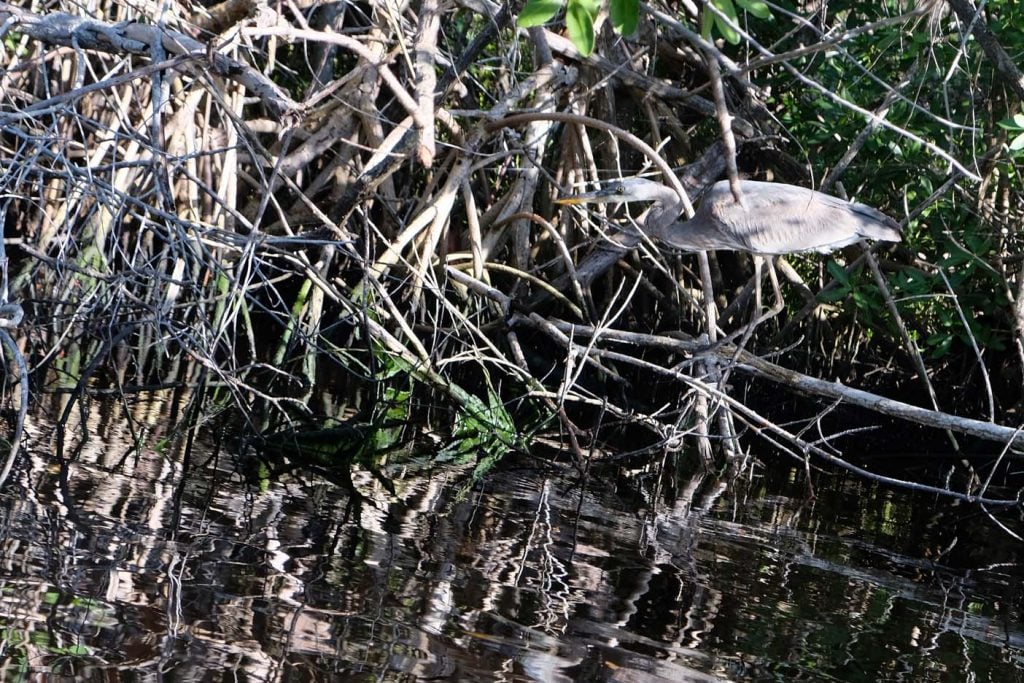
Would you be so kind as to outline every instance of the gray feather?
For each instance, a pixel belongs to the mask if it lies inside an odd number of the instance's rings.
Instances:
[[[898,223],[878,210],[863,204],[850,202],[829,195],[792,185],[754,181],[740,181],[743,203],[736,203],[727,181],[720,181],[709,190],[692,220],[660,225],[648,225],[648,231],[671,246],[682,249],[728,249],[768,255],[814,251],[825,253],[864,239],[896,242],[901,240]]]

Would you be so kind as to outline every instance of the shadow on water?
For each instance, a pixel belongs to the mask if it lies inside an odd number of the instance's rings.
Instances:
[[[48,427],[37,417],[29,461],[0,503],[4,549],[2,658],[4,680],[316,681],[623,681],[800,680],[1011,681],[1024,679],[1020,551],[980,511],[830,476],[820,477],[812,500],[801,470],[768,473],[738,492],[701,479],[669,483],[667,495],[656,495],[642,478],[593,477],[584,485],[570,473],[537,470],[530,462],[509,462],[460,499],[466,473],[446,467],[418,473],[392,471],[393,495],[374,474],[354,470],[350,483],[362,501],[359,516],[345,515],[353,494],[344,486],[298,470],[275,481],[244,477],[237,457],[214,448],[207,432],[185,473],[180,445],[159,430],[172,413],[166,402],[152,397],[126,406],[113,403],[83,417],[91,434],[72,462],[56,466]]]

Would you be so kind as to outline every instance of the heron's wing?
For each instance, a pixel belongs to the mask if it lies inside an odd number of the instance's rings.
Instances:
[[[887,241],[900,241],[899,225],[886,215],[866,205],[850,202],[804,188],[785,184],[741,181],[743,204],[736,203],[727,181],[715,184],[704,199],[694,221],[694,230],[709,235],[713,232],[720,244],[717,248],[728,248],[764,254],[780,254],[807,251],[829,252],[863,238]]]

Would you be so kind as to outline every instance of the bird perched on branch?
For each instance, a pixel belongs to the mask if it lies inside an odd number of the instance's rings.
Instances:
[[[804,252],[827,253],[863,239],[897,242],[901,239],[899,224],[887,215],[867,205],[847,201],[813,190],[786,184],[745,180],[739,182],[742,202],[737,202],[727,181],[719,181],[706,193],[693,219],[678,221],[683,208],[683,200],[671,187],[643,178],[625,178],[608,183],[597,191],[555,199],[556,203],[570,205],[589,203],[653,202],[641,226],[644,233],[674,248],[691,251],[710,250],[730,250],[746,252],[754,255],[756,307],[761,310],[760,291],[762,261],[765,257]],[[770,267],[769,272],[777,304],[768,318],[782,308],[782,299],[774,269]]]
[[[627,178],[611,182],[594,192],[555,199],[560,204],[632,202],[653,201],[642,227],[644,232],[674,248],[691,251],[726,249],[767,256],[813,251],[826,253],[863,239],[896,242],[901,240],[899,223],[874,208],[793,185],[745,180],[739,182],[743,204],[736,202],[727,181],[719,181],[706,193],[693,219],[678,222],[684,203],[672,188],[644,178]]]

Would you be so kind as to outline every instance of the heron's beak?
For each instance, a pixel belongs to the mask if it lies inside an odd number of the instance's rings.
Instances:
[[[561,205],[577,205],[589,203],[606,203],[610,201],[614,201],[616,197],[613,190],[606,188],[591,192],[575,195],[571,195],[555,199],[554,203]]]
[[[577,205],[586,203],[587,199],[585,195],[572,195],[555,199],[554,203],[561,205]]]

